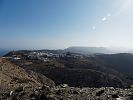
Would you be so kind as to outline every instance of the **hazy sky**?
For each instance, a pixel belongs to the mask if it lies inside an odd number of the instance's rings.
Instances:
[[[133,48],[133,0],[0,0],[0,48],[8,48],[31,49],[39,49],[48,48],[52,49],[63,48],[70,46],[91,46],[124,47]]]

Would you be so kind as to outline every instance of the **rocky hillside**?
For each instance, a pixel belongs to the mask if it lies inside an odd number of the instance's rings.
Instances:
[[[55,86],[54,82],[46,77],[44,75],[33,72],[34,71],[25,70],[14,64],[8,60],[6,59],[0,59],[0,100],[133,100],[133,90],[132,85],[130,88],[126,89],[117,88],[109,87],[94,88],[84,87],[71,87],[66,84],[61,84],[57,86]],[[67,71],[62,72],[65,74],[68,72],[68,74],[66,75],[71,74],[71,71],[70,69],[70,73]],[[93,75],[93,71],[89,71],[90,75]],[[75,70],[77,71],[76,74],[80,74],[80,70],[82,72],[80,69],[79,71]],[[76,72],[72,72],[73,73],[74,76]],[[93,78],[97,78],[100,76],[97,76]],[[98,73],[97,71],[98,75],[100,75],[99,71]],[[82,77],[78,75],[77,75],[75,76]],[[100,77],[102,77],[102,72],[101,75]]]
[[[133,77],[133,71],[132,73],[133,69],[133,54],[127,53],[120,53],[118,54],[114,54],[106,55],[108,54],[101,55],[97,55],[99,56],[95,57],[95,60],[103,63],[109,68],[111,68],[122,73],[126,75],[131,76]]]
[[[123,75],[121,73],[114,70],[105,66],[104,64],[96,62],[93,58],[83,58],[79,59],[71,58],[59,58],[54,61],[46,62],[42,62],[38,63],[34,61],[30,61],[31,62],[33,62],[29,64],[31,65],[27,65],[27,64],[29,61],[27,60],[25,61],[24,59],[21,63],[21,60],[17,61],[14,61],[14,63],[18,64],[18,65],[27,70],[32,70],[38,73],[40,73],[46,76],[54,81],[57,85],[65,83],[70,85],[71,86],[77,86],[94,87],[110,86],[117,87],[128,87],[126,86],[130,85],[130,80],[129,80]],[[27,61],[27,63],[25,62]]]
[[[118,87],[122,87],[120,88],[126,87],[132,84],[133,84],[133,78],[131,74],[132,74],[133,56],[132,54],[99,54],[87,55],[83,55],[78,53],[74,53],[68,52],[59,54],[56,52],[47,51],[43,50],[29,51],[25,50],[22,50],[18,51],[13,51],[4,56],[7,57],[15,64],[23,68],[27,71],[27,70],[31,70],[37,73],[40,73],[53,80],[56,84],[57,85],[65,83],[70,85],[71,86],[77,86],[96,87],[109,86]],[[15,59],[19,57],[19,60]]]
[[[37,87],[43,85],[43,84],[51,86],[54,86],[54,82],[43,75],[35,73],[32,71],[26,71],[23,69],[15,65],[9,61],[5,59],[0,59],[0,91],[9,90],[13,90],[22,85],[23,86],[32,86]]]

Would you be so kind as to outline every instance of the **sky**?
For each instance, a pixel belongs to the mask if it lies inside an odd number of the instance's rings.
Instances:
[[[91,47],[89,46],[98,47],[114,47],[133,48],[133,0],[0,0],[0,48],[25,49],[61,49],[66,48],[70,46],[84,46]]]

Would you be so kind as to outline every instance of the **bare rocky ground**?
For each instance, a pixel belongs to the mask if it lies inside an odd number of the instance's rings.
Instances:
[[[9,61],[5,59],[0,59],[0,100],[133,100],[133,88],[123,89],[119,88],[107,87],[96,88],[82,87],[83,88],[77,87],[71,87],[66,84],[64,84],[56,86],[53,81],[49,79],[43,75],[36,73],[32,71],[27,71],[20,67],[13,64]]]
[[[80,88],[70,87],[65,85],[61,85],[59,86],[54,87],[50,88],[49,86],[36,87],[38,88],[30,87],[22,87],[24,86],[19,87],[16,89],[11,91],[1,92],[0,95],[1,100],[133,100],[133,89],[124,89],[108,87],[96,88]]]

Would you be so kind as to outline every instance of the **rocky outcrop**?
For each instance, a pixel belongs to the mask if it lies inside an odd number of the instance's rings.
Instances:
[[[43,75],[39,73],[36,73],[30,70],[27,71],[28,73],[29,74],[40,83],[44,85],[46,85],[51,87],[55,86],[55,83],[50,79]]]
[[[36,87],[44,85],[50,86],[50,87],[54,86],[54,82],[43,75],[35,73],[36,72],[30,71],[26,71],[22,68],[21,68],[18,66],[17,66],[6,59],[4,59],[0,58],[0,91],[9,90],[13,90],[21,86],[26,87]]]

